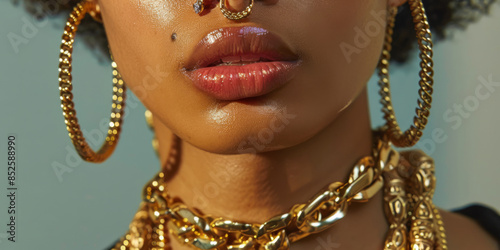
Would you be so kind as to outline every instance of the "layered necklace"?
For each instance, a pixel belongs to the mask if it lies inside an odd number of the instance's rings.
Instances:
[[[143,201],[131,224],[127,233],[113,249],[170,249],[170,236],[195,249],[264,249],[268,250],[289,249],[291,244],[312,234],[316,234],[334,226],[338,221],[347,216],[347,208],[353,202],[367,201],[383,189],[385,215],[389,226],[383,249],[410,249],[414,250],[447,249],[444,227],[440,214],[432,201],[435,187],[434,164],[432,159],[419,150],[412,150],[400,152],[393,149],[382,128],[373,132],[374,140],[372,155],[361,158],[353,168],[347,181],[332,183],[320,191],[307,202],[292,206],[288,212],[277,215],[262,223],[250,223],[230,220],[220,217],[205,215],[187,206],[174,197],[169,197],[166,185],[167,171],[178,166],[180,139],[174,137],[166,165],[143,189]]]

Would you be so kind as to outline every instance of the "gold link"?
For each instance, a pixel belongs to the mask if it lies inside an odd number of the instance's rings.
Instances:
[[[198,216],[197,216],[192,212],[184,205],[180,205],[175,207],[175,211],[173,208],[174,213],[176,213],[181,217],[182,217],[185,222],[192,224],[200,229],[205,232],[210,232],[210,227],[208,223],[202,218]]]
[[[349,178],[348,183],[352,183],[355,179],[359,178],[360,175],[366,171],[366,169],[373,167],[375,164],[375,163],[372,156],[369,156],[362,158],[358,163],[353,169]]]
[[[351,183],[347,183],[341,187],[339,188],[338,193],[339,194],[334,201],[338,203],[342,201],[350,201],[356,194],[360,192],[372,183],[374,178],[374,172],[372,168],[368,168],[361,176]]]
[[[379,177],[373,184],[356,194],[352,199],[361,202],[365,202],[367,201],[380,191],[380,190],[383,186],[383,181],[382,177]]]
[[[227,247],[228,250],[249,250],[254,248],[254,239],[252,238],[248,238],[248,239],[239,244],[229,245]]]
[[[256,232],[260,229],[258,227],[254,227],[252,224],[248,224],[235,222],[229,220],[225,220],[222,218],[217,218],[211,222],[210,226],[215,229],[221,231],[236,232],[240,232],[245,235],[250,236],[254,236],[258,233]]]
[[[281,250],[288,249],[290,244],[290,243],[287,236],[286,237],[286,232],[285,230],[281,230],[276,236],[271,236],[271,241],[265,244],[264,249],[267,250]]]
[[[259,238],[270,233],[280,230],[286,227],[290,224],[292,216],[289,214],[282,214],[284,215],[274,217],[272,218],[268,221],[261,225],[257,233],[256,238]]]
[[[306,220],[299,228],[302,232],[309,233],[317,233],[322,231],[330,227],[331,225],[345,217],[347,210],[347,202],[342,202],[339,208],[334,211],[334,213],[327,217],[327,218],[320,221],[313,221],[309,219]]]
[[[307,219],[309,217],[314,213],[325,203],[333,196],[333,194],[330,190],[326,190],[315,197],[312,201],[297,213],[296,218],[296,223],[298,227],[302,226]]]
[[[225,241],[224,239],[218,240],[208,239],[198,238],[194,238],[192,242],[190,242],[192,245],[200,249],[214,249],[220,247],[223,243],[224,245]]]
[[[180,237],[184,235],[193,231],[194,230],[192,226],[188,227],[189,226],[180,226],[172,220],[170,220],[167,222],[167,226],[169,230],[171,230],[172,233],[178,237]]]

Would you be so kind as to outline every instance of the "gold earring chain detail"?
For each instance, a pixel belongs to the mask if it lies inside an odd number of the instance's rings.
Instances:
[[[108,158],[112,153],[117,145],[121,128],[125,102],[125,95],[126,89],[123,81],[119,73],[115,62],[112,63],[113,71],[113,99],[111,115],[107,135],[100,149],[96,153],[92,150],[86,141],[80,128],[74,107],[73,96],[72,92],[73,87],[72,80],[72,57],[74,40],[79,25],[85,14],[91,11],[95,8],[95,4],[84,0],[82,3],[78,3],[71,13],[66,23],[64,30],[60,52],[59,67],[59,85],[61,104],[67,130],[72,141],[78,153],[84,160],[92,162],[101,162]]]
[[[248,16],[251,12],[254,4],[254,0],[250,0],[250,5],[247,6],[244,10],[237,12],[230,11],[226,6],[226,0],[220,0],[220,9],[223,15],[227,18],[233,20],[237,20],[242,19]]]
[[[420,52],[419,56],[421,60],[420,64],[421,70],[419,73],[420,78],[419,83],[420,88],[419,92],[418,106],[416,110],[416,115],[413,120],[413,123],[408,130],[402,132],[396,118],[394,111],[390,92],[389,69],[390,54],[395,17],[397,13],[397,8],[391,8],[389,15],[386,32],[386,36],[379,66],[379,81],[381,100],[383,106],[382,111],[387,122],[388,130],[391,140],[395,146],[402,147],[409,147],[415,145],[422,135],[422,131],[427,124],[431,106],[433,89],[433,77],[434,73],[432,55],[433,57],[431,34],[424,8],[421,0],[409,0],[408,2],[414,21],[414,27],[417,35]]]

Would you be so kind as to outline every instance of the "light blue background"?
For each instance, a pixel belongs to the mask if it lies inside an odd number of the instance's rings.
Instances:
[[[63,21],[57,22],[39,23],[19,8],[13,7],[9,1],[1,0],[0,5],[0,122],[0,249],[102,249],[124,234],[140,201],[141,189],[160,167],[150,144],[152,135],[144,121],[144,107],[131,98],[120,143],[114,155],[106,162],[98,165],[75,161],[73,148],[67,135],[61,113],[57,77],[58,53]],[[446,121],[442,115],[456,103],[462,104],[474,96],[479,77],[492,77],[494,82],[500,82],[500,10],[497,5],[490,16],[473,25],[465,32],[456,32],[454,38],[435,46],[435,91],[430,123],[425,132],[422,142],[431,138],[433,129],[441,129],[447,137],[446,141],[435,144],[435,149],[421,143],[417,146],[426,150],[436,161],[438,183],[435,203],[446,209],[454,208],[471,202],[483,202],[500,209],[499,185],[500,167],[498,155],[500,151],[500,87],[496,87],[490,97],[480,101],[479,107],[456,129],[452,128],[453,122]],[[98,123],[109,116],[111,91],[111,81],[110,66],[99,64],[96,59],[80,42],[75,48],[74,73],[76,81],[74,91],[79,120],[83,128],[90,131],[99,127]],[[417,67],[419,61],[415,58],[406,65],[393,68],[392,78],[394,101],[398,115],[403,127],[407,127],[413,115],[417,96]],[[7,206],[6,187],[6,140],[10,132],[17,135],[18,151],[17,244],[6,241]],[[8,35],[14,33],[22,36],[22,27],[27,22],[36,26],[38,30],[16,49],[9,42]],[[370,94],[373,124],[380,125],[382,121],[379,106],[375,79],[371,79]],[[73,162],[72,172],[64,175],[62,181],[58,180],[52,167],[56,162],[66,165]]]

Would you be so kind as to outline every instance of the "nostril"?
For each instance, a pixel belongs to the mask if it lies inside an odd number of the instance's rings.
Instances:
[[[221,1],[225,1],[226,8],[231,11],[239,12],[240,11],[245,10],[252,0],[219,0]]]

